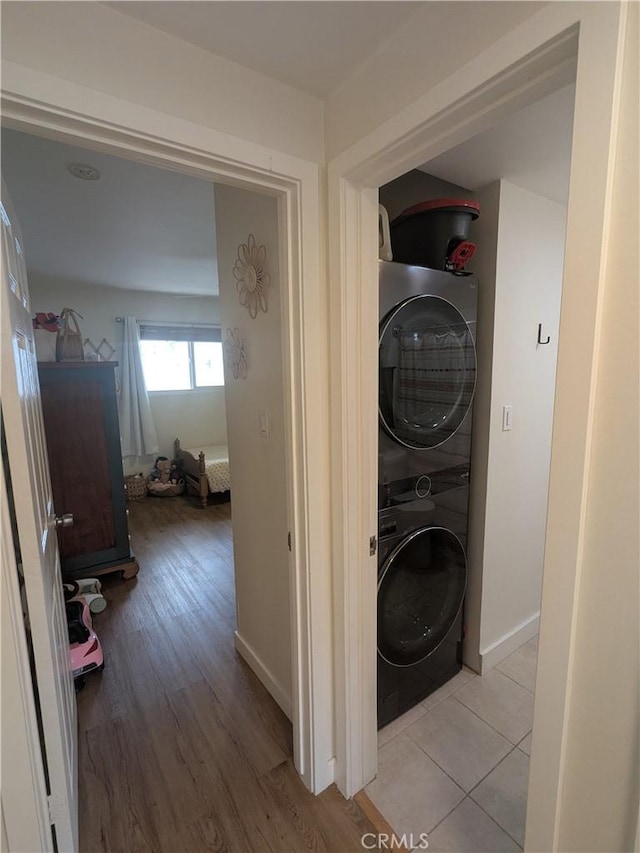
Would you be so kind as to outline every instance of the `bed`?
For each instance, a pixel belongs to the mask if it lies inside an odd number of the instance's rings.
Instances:
[[[229,465],[228,445],[215,445],[192,449],[182,449],[180,440],[176,438],[174,444],[174,454],[176,459],[181,460],[183,467],[187,491],[199,496],[202,507],[206,507],[209,495],[227,492],[231,489]]]

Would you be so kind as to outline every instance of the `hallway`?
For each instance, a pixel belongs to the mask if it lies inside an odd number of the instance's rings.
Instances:
[[[90,675],[78,697],[79,727],[80,842],[83,853],[150,851],[190,853],[194,851],[361,851],[360,837],[374,829],[354,802],[345,801],[334,786],[316,798],[305,789],[292,764],[292,725],[234,649],[235,607],[230,504],[210,505],[204,511],[188,498],[165,499],[149,498],[130,505],[130,527],[133,545],[141,567],[138,579],[122,582],[117,576],[107,577],[102,588],[109,603],[106,611],[93,620],[106,652],[103,675]]]

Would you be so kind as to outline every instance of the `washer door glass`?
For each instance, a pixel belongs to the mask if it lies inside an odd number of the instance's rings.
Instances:
[[[466,585],[467,570],[464,550],[458,538],[450,531],[443,528],[423,528],[412,533],[397,546],[384,563],[378,582],[378,651],[382,658],[392,665],[409,666],[418,663],[435,651],[448,634],[462,606]]]
[[[436,296],[422,295],[410,299],[396,306],[381,324],[379,347],[379,411],[382,424],[391,437],[404,446],[416,449],[429,449],[441,444],[454,434],[464,419],[472,403],[476,373],[476,355],[471,331],[461,314],[446,300]]]

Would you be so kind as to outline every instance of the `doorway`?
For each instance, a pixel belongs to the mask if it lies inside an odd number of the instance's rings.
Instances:
[[[285,375],[284,420],[282,426],[286,439],[286,500],[289,535],[284,538],[290,561],[292,625],[291,653],[293,665],[292,712],[294,731],[293,748],[295,765],[309,788],[320,792],[331,780],[330,746],[331,736],[329,715],[311,717],[311,698],[316,690],[327,697],[330,675],[319,656],[310,661],[310,650],[315,634],[327,636],[327,626],[316,609],[328,594],[323,574],[307,575],[317,560],[326,567],[327,533],[323,509],[314,510],[316,500],[322,501],[326,490],[327,466],[318,451],[323,442],[312,440],[313,432],[322,431],[322,423],[327,411],[325,387],[322,378],[323,357],[318,350],[310,365],[298,354],[307,344],[308,326],[316,321],[318,313],[313,307],[319,300],[319,268],[313,263],[318,254],[314,214],[300,227],[293,227],[299,216],[301,186],[309,190],[306,199],[313,210],[318,169],[310,164],[290,163],[293,178],[282,177],[246,161],[241,176],[228,165],[225,156],[234,154],[232,147],[221,158],[192,157],[190,167],[183,165],[191,159],[186,152],[161,153],[151,144],[157,155],[150,158],[156,165],[165,166],[181,160],[184,170],[208,180],[218,178],[223,184],[229,181],[266,194],[276,206],[279,229],[279,245],[274,249],[281,273],[281,302],[279,308],[283,329],[282,354]],[[6,118],[12,110],[7,106],[3,116],[17,129],[38,134],[43,132],[42,123],[30,116],[26,118],[21,106],[17,105],[13,121]],[[84,145],[93,125],[89,121],[84,129],[75,128],[76,137],[48,131],[47,135]],[[124,152],[124,138],[116,144],[105,141],[95,147],[116,154]],[[300,247],[308,243],[312,244],[305,256],[305,282],[303,290],[300,281]],[[139,136],[138,158],[149,158],[150,141]],[[310,625],[311,597],[314,602],[315,617]],[[329,619],[329,609],[324,607],[324,621]],[[324,343],[315,341],[321,349]],[[309,551],[310,540],[315,544]]]
[[[53,362],[55,335],[44,330],[36,341],[40,362],[42,395],[56,508],[75,514],[71,544],[63,534],[60,544],[67,579],[98,575],[104,598],[93,599],[93,621],[104,652],[105,674],[83,674],[75,684],[87,683],[79,695],[81,831],[84,846],[99,847],[99,836],[123,832],[126,820],[110,825],[105,813],[93,824],[98,811],[91,790],[104,803],[109,790],[122,789],[121,765],[110,766],[111,747],[96,761],[97,744],[108,744],[111,724],[129,720],[122,731],[132,737],[136,713],[161,718],[171,697],[197,683],[216,683],[207,698],[225,719],[217,725],[230,731],[260,773],[292,757],[292,707],[290,585],[284,420],[277,199],[232,187],[220,187],[215,203],[212,183],[24,134],[3,131],[3,169],[24,230],[32,312],[38,316],[60,314],[62,304],[80,313],[85,362]],[[92,537],[96,519],[123,521],[120,441],[110,441],[111,403],[116,387],[131,383],[125,365],[138,357],[148,382],[151,423],[136,456],[125,452],[125,473],[142,471],[129,479],[127,516],[132,554],[126,565],[142,567],[135,580],[119,579],[121,563],[96,553]],[[266,290],[260,318],[239,303],[233,262],[257,263],[245,245],[252,234]],[[226,391],[215,380],[222,367],[220,328],[242,329],[241,344],[254,358],[237,377],[227,360]],[[209,484],[210,498],[180,493],[187,460],[196,461],[204,448],[207,479],[214,472],[226,482]],[[139,761],[143,768],[154,765],[153,742],[137,733],[120,754],[129,755],[146,742]],[[109,496],[94,498],[104,466],[119,468]],[[91,183],[76,180],[67,164],[90,162],[95,178]],[[94,404],[90,377],[101,374],[101,384],[95,419],[84,415]],[[162,456],[172,465],[166,492],[156,478]],[[233,469],[235,549],[228,496],[229,460]],[[122,316],[137,319],[135,339],[126,340]],[[123,452],[135,446],[125,433],[126,418],[120,422]],[[210,458],[209,447],[225,447],[224,459]],[[181,453],[173,460],[173,437],[182,436]],[[149,495],[132,488],[149,477]],[[58,474],[76,471],[74,487]],[[261,411],[266,413],[266,435],[259,434]],[[259,678],[284,710],[274,707]],[[110,531],[99,528],[106,550]],[[249,663],[241,666],[233,645]],[[139,789],[150,787],[142,772]],[[50,376],[66,376],[52,387]],[[217,330],[219,344],[208,342]],[[88,752],[95,755],[87,772]],[[113,813],[125,813],[124,802]]]
[[[455,307],[471,292],[479,312],[465,315],[475,342],[471,374],[475,383],[471,453],[458,432],[442,437],[437,454],[431,447],[408,451],[387,439],[389,417],[380,431],[379,477],[386,494],[379,515],[378,654],[384,653],[382,626],[386,618],[405,643],[412,632],[441,645],[412,668],[394,670],[378,660],[378,778],[365,789],[397,832],[427,833],[435,848],[515,849],[523,845],[534,698],[560,308],[575,85],[569,84],[427,163],[380,188],[380,199],[391,219],[391,247],[405,209],[432,209],[438,198],[479,213],[467,232],[476,251],[459,275],[418,268],[438,266],[429,253],[431,213],[416,215],[412,249],[400,242],[399,263],[380,263],[380,314],[385,314],[386,280],[394,275],[393,301],[403,300],[403,276],[431,293],[435,290]],[[383,320],[401,343],[406,336],[412,343],[393,392],[399,397],[392,414],[404,425],[403,382],[415,374],[417,384],[432,376],[443,385],[435,400],[453,400],[462,418],[468,414],[453,378],[465,377],[463,360],[450,358],[450,348],[461,339],[462,322],[452,334],[442,321],[414,325],[400,321],[398,307],[393,321]],[[400,624],[399,606],[382,601],[382,583],[394,570],[387,551],[403,538],[387,533],[392,516],[410,532],[449,524],[461,541],[462,569],[452,550],[438,558],[425,547],[422,597],[416,591],[405,623]],[[438,679],[437,665],[446,648],[427,606],[440,603],[439,580],[447,569],[450,599],[459,609],[464,594],[464,628],[453,622],[459,610],[451,611],[448,668]],[[418,421],[417,411],[447,429],[449,421],[419,386],[412,399],[412,425]],[[390,393],[383,381],[382,360],[389,358],[388,333],[380,328],[380,412],[384,418]],[[453,596],[458,573],[466,580],[466,591]],[[401,583],[410,572],[402,564],[394,569]],[[401,688],[414,691],[412,701],[404,701]],[[546,128],[543,139],[536,138],[535,128]],[[540,322],[547,333],[538,343]],[[512,419],[503,424],[505,405]],[[428,474],[428,488],[417,488]],[[410,470],[414,479],[399,479]]]
[[[370,236],[376,234],[377,187],[435,157],[487,126],[486,122],[521,107],[554,88],[578,55],[577,89],[560,344],[545,564],[554,566],[554,579],[545,581],[542,612],[554,623],[553,638],[542,630],[535,719],[547,755],[559,756],[564,733],[561,709],[567,699],[562,674],[568,672],[576,573],[582,556],[577,544],[585,477],[584,462],[588,436],[590,385],[586,376],[577,385],[575,378],[593,362],[593,330],[597,315],[597,296],[604,257],[596,246],[587,265],[582,253],[587,232],[599,247],[606,207],[604,192],[598,194],[596,222],[581,212],[583,194],[594,187],[593,170],[598,169],[601,190],[607,185],[610,138],[587,139],[595,108],[604,118],[614,97],[617,41],[608,43],[610,66],[606,81],[593,70],[592,60],[602,55],[600,22],[588,15],[556,22],[531,46],[531,53],[505,68],[503,46],[493,54],[496,64],[482,80],[469,67],[443,99],[440,90],[398,116],[393,125],[378,129],[330,164],[330,208],[332,215],[332,277],[343,298],[332,318],[338,330],[340,317],[354,312],[361,318],[357,343],[346,332],[335,341],[332,366],[338,405],[337,423],[356,423],[363,417],[376,424],[377,382],[373,372],[377,348],[377,320],[371,285],[376,279],[376,247]],[[351,712],[337,720],[337,744],[353,746],[337,763],[342,767],[341,784],[352,791],[376,775],[375,712],[375,555],[353,560],[350,537],[336,542],[336,630],[346,631],[351,640],[338,664],[339,699]],[[533,849],[552,849],[561,760],[546,761],[537,755],[534,739],[529,801],[527,838]],[[377,476],[371,453],[345,433],[341,472],[345,478],[359,476],[363,494],[374,496]],[[347,504],[338,490],[333,510],[346,529],[359,533],[361,540],[376,529],[375,500],[364,501],[355,508]],[[360,684],[349,678],[356,660],[365,663]],[[344,378],[339,364],[363,365]],[[594,99],[586,95],[597,79],[600,87]],[[571,455],[555,453],[555,447],[572,447]],[[580,25],[579,47],[575,32]]]

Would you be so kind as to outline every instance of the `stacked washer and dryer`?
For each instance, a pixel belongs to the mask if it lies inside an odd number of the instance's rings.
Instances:
[[[391,224],[392,248],[396,260],[379,262],[379,378],[378,575],[378,727],[382,727],[424,699],[462,669],[463,607],[467,578],[466,557],[473,397],[476,379],[476,354],[475,347],[477,279],[463,269],[476,247],[467,241],[469,222],[478,216],[478,206],[472,202],[446,199],[430,202],[407,211]]]

